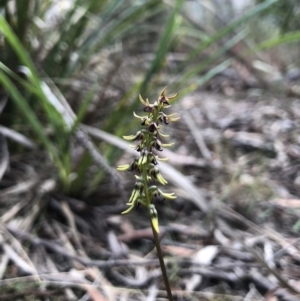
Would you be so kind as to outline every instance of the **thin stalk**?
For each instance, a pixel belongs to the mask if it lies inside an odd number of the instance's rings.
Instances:
[[[169,301],[173,301],[173,298],[170,286],[169,281],[167,274],[165,265],[161,248],[159,239],[158,234],[154,228],[152,222],[151,223],[151,224],[154,240],[157,252],[158,258],[159,258],[160,266],[162,273],[166,291],[168,296]],[[150,219],[151,221],[151,216]]]
[[[165,87],[161,93],[158,99],[154,104],[150,104],[147,98],[145,101],[140,95],[139,97],[141,102],[145,107],[143,112],[148,112],[148,116],[139,116],[134,113],[134,116],[142,121],[141,125],[147,126],[145,130],[139,131],[134,135],[127,136],[123,136],[124,139],[130,141],[139,141],[139,143],[136,147],[136,151],[140,152],[140,157],[135,159],[129,164],[118,166],[118,171],[134,170],[138,171],[141,176],[136,176],[137,181],[127,204],[129,208],[121,213],[126,214],[133,210],[139,204],[141,204],[148,209],[149,216],[155,244],[165,287],[169,301],[173,301],[173,298],[167,274],[159,239],[158,235],[159,231],[158,216],[154,205],[152,202],[156,199],[176,199],[176,195],[173,193],[166,193],[157,188],[155,185],[148,187],[148,181],[152,181],[156,180],[163,185],[167,184],[167,181],[162,177],[157,166],[158,162],[155,160],[159,158],[153,154],[152,150],[154,149],[162,151],[162,147],[167,147],[171,145],[162,143],[159,139],[160,135],[165,136],[159,132],[162,123],[168,124],[171,121],[176,121],[180,118],[172,114],[167,116],[163,111],[163,109],[170,106],[169,101],[175,98],[178,94],[171,96],[165,96]]]
[[[163,279],[165,286],[165,287],[169,301],[173,301],[172,293],[171,290],[167,274],[165,265],[161,248],[159,239],[158,234],[155,228],[154,228],[152,220],[151,215],[149,215],[152,230],[158,258],[159,258],[160,266],[162,273]],[[147,173],[146,169],[144,167],[142,171],[143,176],[143,180],[144,190],[146,198],[146,201],[149,207],[150,203],[151,204],[148,190]]]

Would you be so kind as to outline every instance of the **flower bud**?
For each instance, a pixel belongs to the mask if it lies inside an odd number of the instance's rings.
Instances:
[[[152,164],[149,164],[148,166],[149,170],[148,168],[148,173],[151,178],[151,179],[155,179],[157,180],[163,185],[167,184],[167,182],[162,176],[160,173],[159,169]]]
[[[151,122],[148,126],[147,128],[149,132],[155,132],[156,131],[158,127],[156,123],[155,122]]]
[[[138,161],[138,165],[144,165],[146,162],[147,164],[148,152],[146,149],[143,149],[141,152],[141,153],[140,157]]]
[[[151,152],[149,152],[148,155],[148,162],[153,163],[151,164],[157,165],[158,163],[156,159],[156,156]]]
[[[162,145],[159,139],[155,139],[155,140],[151,142],[151,149],[152,147],[159,151],[163,151],[163,148],[162,150],[161,145]]]
[[[135,202],[138,197],[142,194],[144,186],[142,182],[141,181],[137,181],[135,184],[134,190],[133,190],[128,204],[131,204]]]
[[[157,233],[159,233],[158,216],[155,206],[152,204],[150,204],[148,208],[150,217],[151,218],[151,222],[154,229]]]
[[[169,102],[171,100],[177,97],[178,95],[178,93],[171,96],[165,96],[165,94],[166,86],[162,91],[159,97],[158,102],[161,104],[166,105],[170,105]]]
[[[162,192],[159,188],[158,191],[158,192],[160,195],[161,196],[164,198],[169,199],[175,199],[177,198],[174,193],[166,193]]]
[[[132,171],[136,170],[137,171],[139,170],[138,163],[138,159],[134,159],[132,163],[123,165],[117,167],[117,170],[122,171]]]

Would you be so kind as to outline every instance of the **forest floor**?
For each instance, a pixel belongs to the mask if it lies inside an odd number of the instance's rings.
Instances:
[[[272,94],[259,95],[254,89],[251,93],[232,93],[228,90],[226,94],[203,91],[195,92],[172,106],[172,110],[180,115],[180,121],[169,125],[164,131],[169,134],[175,145],[172,149],[163,151],[160,155],[169,157],[169,165],[161,164],[161,171],[169,183],[167,190],[175,192],[178,197],[173,201],[163,201],[156,204],[159,217],[161,243],[175,300],[264,300],[269,301],[284,300],[293,301],[300,300],[300,137],[300,99]],[[0,193],[0,300],[90,300],[94,301],[141,300],[167,300],[163,284],[146,211],[141,207],[127,215],[119,215],[126,206],[109,180],[100,187],[97,199],[86,202],[61,194],[49,172],[39,173],[44,154],[28,153],[22,157],[11,157],[9,171],[1,182]],[[130,172],[119,174],[129,196],[134,184],[134,175]],[[133,155],[125,152],[119,163],[127,162]]]

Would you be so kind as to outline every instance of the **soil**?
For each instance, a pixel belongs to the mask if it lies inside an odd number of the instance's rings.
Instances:
[[[169,134],[175,146],[158,154],[169,157],[169,165],[159,164],[163,175],[169,183],[164,189],[177,194],[177,199],[172,201],[157,201],[156,206],[159,218],[161,246],[163,251],[173,294],[175,300],[300,300],[300,175],[299,171],[300,161],[300,102],[299,98],[263,93],[257,89],[234,93],[227,87],[223,93],[199,90],[175,103],[170,110],[178,113],[182,119],[165,127],[162,132]],[[125,191],[119,191],[117,185],[107,178],[88,202],[83,198],[64,195],[53,178],[54,169],[46,155],[33,150],[21,156],[10,158],[10,168],[1,181],[0,200],[0,300],[167,300],[146,210],[141,206],[128,215],[119,214],[127,207],[121,196],[128,198],[134,186],[134,173],[127,172],[119,175]],[[134,156],[125,153],[119,163],[127,162]]]

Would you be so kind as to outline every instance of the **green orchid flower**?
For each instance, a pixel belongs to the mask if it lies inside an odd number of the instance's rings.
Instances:
[[[176,113],[168,115],[164,113],[165,109],[170,107],[170,103],[178,94],[170,96],[165,95],[166,88],[164,88],[160,94],[157,101],[150,103],[148,97],[145,101],[141,95],[139,95],[139,100],[144,106],[144,111],[148,114],[145,116],[141,116],[133,112],[134,117],[140,120],[141,125],[145,127],[133,135],[123,136],[125,140],[136,142],[138,144],[130,146],[140,153],[140,156],[131,163],[118,166],[118,171],[136,171],[139,173],[136,177],[137,181],[127,204],[130,207],[121,213],[126,214],[130,212],[140,204],[147,208],[149,213],[154,231],[159,232],[158,215],[153,202],[159,199],[175,199],[176,197],[174,193],[167,193],[163,192],[155,186],[149,187],[148,183],[155,180],[162,185],[166,185],[168,182],[160,173],[158,165],[158,161],[165,161],[169,158],[161,158],[153,154],[154,150],[162,151],[164,148],[172,146],[174,143],[164,143],[160,140],[169,137],[168,135],[162,133],[161,130],[163,124],[167,125],[170,122],[177,121],[179,118]]]

